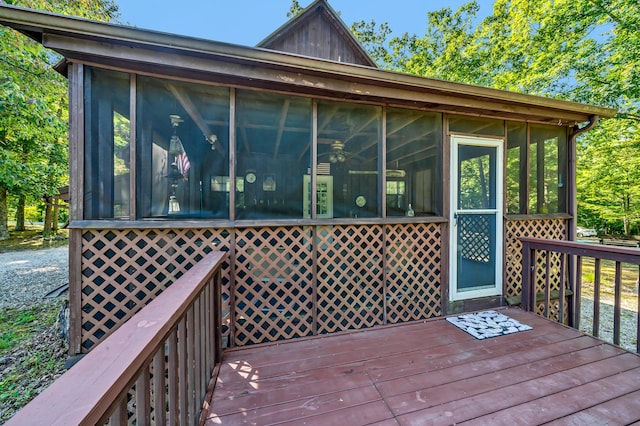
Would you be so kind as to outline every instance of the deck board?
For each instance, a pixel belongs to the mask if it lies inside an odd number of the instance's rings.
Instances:
[[[207,424],[294,424],[407,425],[468,423],[479,424],[532,424],[546,422],[557,424],[576,424],[629,423],[640,420],[640,358],[619,348],[534,315],[513,308],[502,311],[520,322],[533,326],[533,330],[479,341],[442,319],[431,320],[230,350],[225,352],[207,417]]]
[[[522,404],[549,395],[621,372],[638,365],[638,356],[631,354],[625,354],[603,360],[539,378],[535,380],[516,383],[472,396],[462,395],[446,403],[426,409],[420,410],[401,416],[402,424],[408,425],[429,423],[435,425],[447,425],[477,418],[484,415]],[[527,419],[531,425],[531,419]]]

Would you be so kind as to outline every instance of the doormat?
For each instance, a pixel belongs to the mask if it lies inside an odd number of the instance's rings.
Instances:
[[[457,327],[478,339],[484,339],[530,330],[533,328],[521,323],[503,314],[493,311],[484,311],[479,313],[466,314],[455,317],[449,317],[445,319]]]

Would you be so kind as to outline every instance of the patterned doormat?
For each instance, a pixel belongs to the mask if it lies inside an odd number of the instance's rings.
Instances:
[[[479,313],[466,314],[455,317],[447,317],[447,321],[464,331],[478,339],[485,339],[533,329],[531,327],[500,313],[493,311],[484,311]]]

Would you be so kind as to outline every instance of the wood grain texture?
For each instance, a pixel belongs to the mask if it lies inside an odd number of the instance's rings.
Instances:
[[[557,424],[628,423],[640,420],[637,399],[640,391],[640,357],[539,316],[512,308],[500,311],[521,322],[532,326],[533,330],[479,341],[441,319],[435,319],[316,337],[283,343],[226,350],[204,424],[354,424],[406,425],[443,424],[529,424],[551,420]]]

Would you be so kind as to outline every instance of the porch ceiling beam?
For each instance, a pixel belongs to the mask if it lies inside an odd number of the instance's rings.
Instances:
[[[326,128],[336,114],[339,108],[339,105],[335,105],[330,108],[329,114],[325,114],[325,116],[322,122],[318,125],[318,129],[319,133],[320,133],[326,130]]]
[[[279,129],[279,126],[268,124],[262,124],[246,123],[242,125],[247,129],[260,130],[266,130],[275,131]],[[290,132],[305,133],[309,133],[309,129],[301,127],[283,126],[283,131]],[[229,123],[220,121],[216,123],[223,125],[227,125]],[[207,123],[215,123],[211,121]]]
[[[318,124],[318,134],[324,131],[333,118],[336,114],[339,108],[339,105],[335,105],[330,108],[328,115],[327,113],[322,121],[323,122]],[[309,150],[310,146],[309,145],[304,149],[303,149],[298,158],[299,162]]]
[[[403,143],[396,145],[393,149],[389,150],[389,144],[387,141],[387,155],[415,141],[428,136],[433,133],[433,130],[427,130],[427,131],[410,139],[403,141]],[[419,117],[412,120],[408,120],[404,125],[394,130],[386,136],[388,140],[389,135],[397,132],[402,128],[407,126],[418,119]],[[358,156],[375,145],[377,142],[368,145],[363,148],[359,151],[355,153],[354,152],[354,156]],[[395,161],[399,160],[399,158],[391,160],[391,161]],[[406,156],[400,158],[406,158]]]
[[[402,123],[397,124],[393,129],[388,129],[387,134],[388,137],[393,135],[403,129],[407,127],[416,121],[418,121],[423,116],[420,114],[415,114],[411,117],[409,117]]]
[[[493,123],[489,123],[483,122],[484,123],[480,123],[475,127],[472,130],[464,132],[465,133],[480,134],[484,134],[481,132],[485,129],[489,128],[494,125]]]
[[[396,161],[401,161],[407,158],[411,158],[413,160],[406,163],[410,164],[421,161],[421,160],[435,156],[437,154],[435,148],[436,147],[431,146],[424,149],[415,151],[410,154],[405,155],[393,160]],[[420,154],[426,154],[419,157],[417,156]]]
[[[351,132],[350,136],[346,138],[342,141],[346,146],[347,142],[352,140],[357,136],[361,135],[361,132],[377,119],[382,117],[378,115],[374,114],[366,121],[359,126],[352,132]],[[377,140],[375,140],[362,148],[363,149],[359,152],[363,152],[372,147],[378,144],[380,142]]]
[[[224,76],[230,81],[256,87],[265,87],[290,91],[294,88],[301,94],[320,95],[341,94],[351,99],[403,102],[419,108],[439,106],[446,111],[458,111],[486,116],[519,115],[534,120],[564,124],[583,123],[592,115],[611,116],[615,114],[615,110],[563,101],[452,83],[434,81],[427,79],[360,67],[332,64],[332,69],[310,69],[288,64],[265,64],[257,62],[251,58],[240,58],[211,53],[196,52],[172,48],[134,44],[124,46],[90,39],[81,39],[55,34],[45,34],[43,40],[45,46],[61,53],[71,60],[97,63],[130,70],[145,69],[149,72],[163,72],[169,75],[184,76],[200,74]],[[347,67],[350,72],[339,73],[333,70]],[[164,63],[159,64],[157,59],[160,52]]]
[[[189,96],[182,90],[181,90],[172,84],[167,84],[168,89],[176,98],[203,134],[203,135],[207,142],[213,134],[209,127],[196,107]],[[214,147],[224,155],[224,150],[220,143]]]
[[[290,100],[286,99],[283,104],[281,112],[280,122],[279,122],[274,151],[274,159],[277,159],[279,150],[281,143],[284,131],[289,108],[290,104]]]
[[[416,141],[427,137],[431,135],[434,131],[432,130],[428,130],[424,132],[411,138],[403,140],[403,142],[396,145],[394,145],[392,149],[389,149],[390,144],[388,142],[387,147],[387,154],[389,155],[398,150]]]

